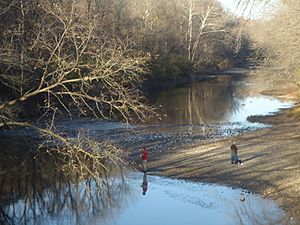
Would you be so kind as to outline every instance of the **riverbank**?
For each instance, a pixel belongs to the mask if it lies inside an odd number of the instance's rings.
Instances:
[[[245,75],[249,73],[249,69],[241,67],[242,68],[233,68],[229,70],[225,71],[219,71],[201,72],[203,73],[198,72],[182,75],[172,79],[150,79],[145,81],[143,85],[143,91],[148,98],[150,99],[154,96],[151,96],[154,90],[159,91],[157,90],[162,90],[178,86],[185,84],[189,84],[193,82],[198,82],[213,79],[218,76],[228,75],[231,76],[241,76]]]
[[[244,188],[264,196],[264,197],[274,199],[282,208],[288,212],[289,216],[299,218],[300,212],[300,131],[300,121],[286,116],[286,109],[273,116],[259,117],[253,117],[252,120],[268,123],[274,125],[270,128],[266,128],[232,137],[201,142],[201,144],[187,145],[168,152],[154,152],[150,161],[149,166],[149,171],[158,171],[161,176],[192,180],[202,182],[225,184],[230,186]],[[296,95],[296,88],[291,82],[284,85],[280,85],[270,85],[267,89],[262,85],[256,89],[256,91],[286,99],[295,99]],[[239,149],[239,156],[244,161],[244,165],[232,165],[230,162],[230,145],[235,142]]]

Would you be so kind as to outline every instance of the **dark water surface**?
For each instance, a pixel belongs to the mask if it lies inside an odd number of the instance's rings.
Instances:
[[[79,129],[86,129],[92,131],[99,139],[104,133],[106,137],[113,133],[117,134],[114,139],[133,129],[140,129],[157,126],[155,133],[158,134],[163,130],[168,130],[173,133],[180,132],[180,135],[186,139],[185,134],[194,135],[201,140],[206,139],[225,136],[232,136],[241,133],[269,126],[268,124],[254,123],[247,120],[248,116],[261,115],[268,115],[279,111],[279,109],[292,107],[293,103],[286,101],[282,101],[273,97],[256,94],[251,94],[255,88],[255,84],[244,81],[244,77],[220,76],[219,77],[205,81],[188,84],[158,92],[153,92],[153,97],[161,117],[153,119],[142,125],[131,126],[116,122],[103,122],[95,120],[87,120],[85,119],[73,121],[62,121],[59,126],[69,131],[76,131]],[[127,138],[127,139],[134,143],[134,134]],[[145,137],[136,137],[148,141]],[[152,135],[149,139],[156,138]],[[163,135],[162,138],[169,138]]]
[[[183,85],[158,92],[153,92],[153,98],[156,103],[160,117],[150,120],[143,124],[135,124],[135,126],[131,126],[115,122],[104,122],[97,120],[89,120],[85,119],[72,121],[61,121],[60,126],[68,132],[72,132],[76,133],[78,129],[85,129],[89,130],[91,136],[95,137],[99,140],[104,140],[109,139],[118,144],[127,148],[137,151],[142,145],[146,145],[154,151],[162,151],[183,145],[193,143],[200,143],[204,140],[237,135],[241,133],[251,131],[270,126],[267,124],[248,122],[247,117],[255,115],[267,115],[277,112],[279,109],[291,107],[294,103],[285,101],[281,101],[275,98],[251,93],[256,93],[254,84],[245,81],[243,77],[220,76],[206,81]]]
[[[259,128],[263,126],[262,124],[248,122],[246,117],[253,115],[265,115],[273,113],[277,111],[281,108],[291,107],[292,103],[281,101],[273,97],[262,96],[258,94],[254,95],[249,94],[255,89],[255,85],[244,81],[242,77],[220,76],[218,78],[206,81],[194,83],[166,90],[157,94],[157,104],[160,109],[163,116],[159,124],[181,125],[185,124],[192,125],[213,125],[215,124],[232,125],[236,127],[246,127]]]

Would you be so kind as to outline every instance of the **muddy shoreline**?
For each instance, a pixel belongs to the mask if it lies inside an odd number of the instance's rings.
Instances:
[[[282,110],[276,114],[271,116],[258,116],[249,118],[251,121],[269,123],[272,127],[244,133],[237,136],[211,140],[207,140],[200,143],[192,143],[179,146],[168,151],[151,151],[151,156],[149,162],[149,171],[158,173],[159,176],[163,176],[181,179],[185,179],[202,182],[214,183],[247,189],[264,197],[273,199],[286,211],[291,219],[296,219],[299,224],[300,206],[300,131],[300,121],[286,115],[287,110]],[[296,100],[296,87],[290,83],[288,84],[279,86],[257,89],[260,93],[267,94],[280,98],[292,100]],[[244,165],[233,165],[230,163],[229,148],[232,143],[236,143],[239,149],[239,156],[244,161]]]

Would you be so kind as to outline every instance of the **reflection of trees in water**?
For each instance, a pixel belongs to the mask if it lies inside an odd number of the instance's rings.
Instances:
[[[253,224],[258,225],[271,224],[290,225],[295,224],[291,221],[290,221],[288,215],[284,216],[283,211],[281,215],[277,212],[273,212],[271,208],[257,206],[258,202],[254,204],[246,198],[244,203],[243,204],[239,204],[237,205],[232,202],[227,202],[229,203],[228,205],[234,209],[233,214],[231,215],[234,219],[235,217],[236,224]]]
[[[1,156],[0,189],[0,224],[39,224],[46,221],[50,221],[51,219],[60,220],[61,224],[84,224],[88,221],[96,220],[100,222],[113,216],[114,211],[121,209],[121,203],[124,204],[124,200],[128,199],[130,192],[125,182],[121,179],[103,176],[100,183],[91,178],[77,177],[70,175],[66,175],[65,171],[60,171],[55,163],[47,154],[38,156],[30,155],[25,155],[17,157],[9,156]]]
[[[234,95],[235,88],[231,82],[231,78],[223,76],[217,80],[195,83],[191,86],[178,88],[168,91],[162,93],[158,99],[158,104],[164,105],[163,113],[168,115],[165,121],[168,123],[185,124],[201,124],[221,122],[225,120],[232,112],[236,110],[238,102],[235,100]]]

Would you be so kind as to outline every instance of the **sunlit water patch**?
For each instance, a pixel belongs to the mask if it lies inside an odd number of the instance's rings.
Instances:
[[[205,101],[203,106],[199,103],[202,100],[196,101],[191,106],[191,114],[179,113],[188,111],[185,104],[180,104],[180,101],[172,101],[172,97],[176,99],[176,90],[165,91],[168,97],[168,101],[161,102],[161,110],[169,109],[165,112],[167,116],[160,121],[152,121],[151,124],[130,126],[119,122],[110,122],[88,119],[65,120],[60,123],[59,128],[67,132],[76,134],[78,130],[83,130],[88,131],[90,136],[95,137],[99,140],[108,139],[119,142],[124,146],[129,146],[135,143],[149,143],[159,141],[165,141],[169,143],[173,140],[182,143],[189,143],[192,141],[202,141],[202,140],[228,136],[234,136],[244,132],[252,131],[261,128],[268,127],[271,125],[247,121],[247,117],[255,115],[269,115],[277,112],[281,109],[291,107],[294,103],[285,101],[281,101],[275,98],[265,96],[243,97],[232,96],[231,100],[226,101],[232,103],[219,109],[220,102],[209,101]],[[178,91],[183,95],[186,91]],[[184,90],[190,88],[185,86]],[[197,84],[196,86],[200,85],[199,90],[202,84]]]
[[[228,136],[234,136],[244,132],[252,131],[261,128],[268,127],[271,125],[259,123],[250,122],[246,119],[251,116],[273,114],[284,108],[292,107],[293,102],[286,101],[282,101],[273,97],[258,95],[251,95],[252,91],[256,87],[251,84],[244,81],[242,77],[221,76],[214,79],[184,85],[156,92],[152,92],[160,116],[145,123],[132,126],[118,122],[109,122],[90,119],[63,120],[58,127],[67,132],[76,134],[77,130],[87,130],[92,137],[96,137],[98,140],[109,139],[119,143],[124,146],[131,146],[135,143],[147,143],[164,141],[169,142],[174,139],[181,143],[189,143],[192,141],[202,141],[202,140]]]
[[[111,224],[150,225],[160,224],[169,225],[178,225],[187,224],[191,225],[206,224],[222,225],[247,224],[287,224],[287,222],[284,211],[278,208],[275,202],[250,193],[244,190],[216,185],[204,184],[164,178],[153,176],[147,176],[147,192],[143,187],[145,183],[145,175],[135,173],[130,176],[130,183],[133,189],[136,194],[136,198],[133,204],[129,205],[118,215],[114,219],[103,224],[107,225]]]
[[[197,225],[201,224],[210,225],[234,225],[242,224],[246,225],[281,224],[294,224],[287,217],[284,211],[279,208],[274,201],[269,200],[241,189],[233,189],[229,187],[164,178],[136,172],[131,174],[125,180],[118,178],[110,178],[104,182],[106,191],[95,191],[95,184],[90,182],[87,190],[86,182],[75,184],[69,183],[59,187],[47,189],[36,195],[25,197],[11,203],[7,202],[2,206],[2,212],[16,224],[53,224],[66,225],[73,224],[126,225]]]
[[[152,122],[161,124],[159,126],[181,126],[185,128],[187,132],[194,133],[201,133],[201,131],[209,131],[210,137],[217,136],[226,136],[235,135],[242,132],[267,127],[267,124],[255,123],[250,122],[246,119],[251,116],[260,115],[269,115],[277,112],[281,109],[291,107],[294,102],[282,101],[273,97],[258,95],[248,95],[254,87],[250,84],[243,82],[241,78],[235,78],[226,76],[222,76],[218,79],[214,79],[185,85],[165,90],[158,93],[156,98],[157,105],[161,114],[161,119]]]

